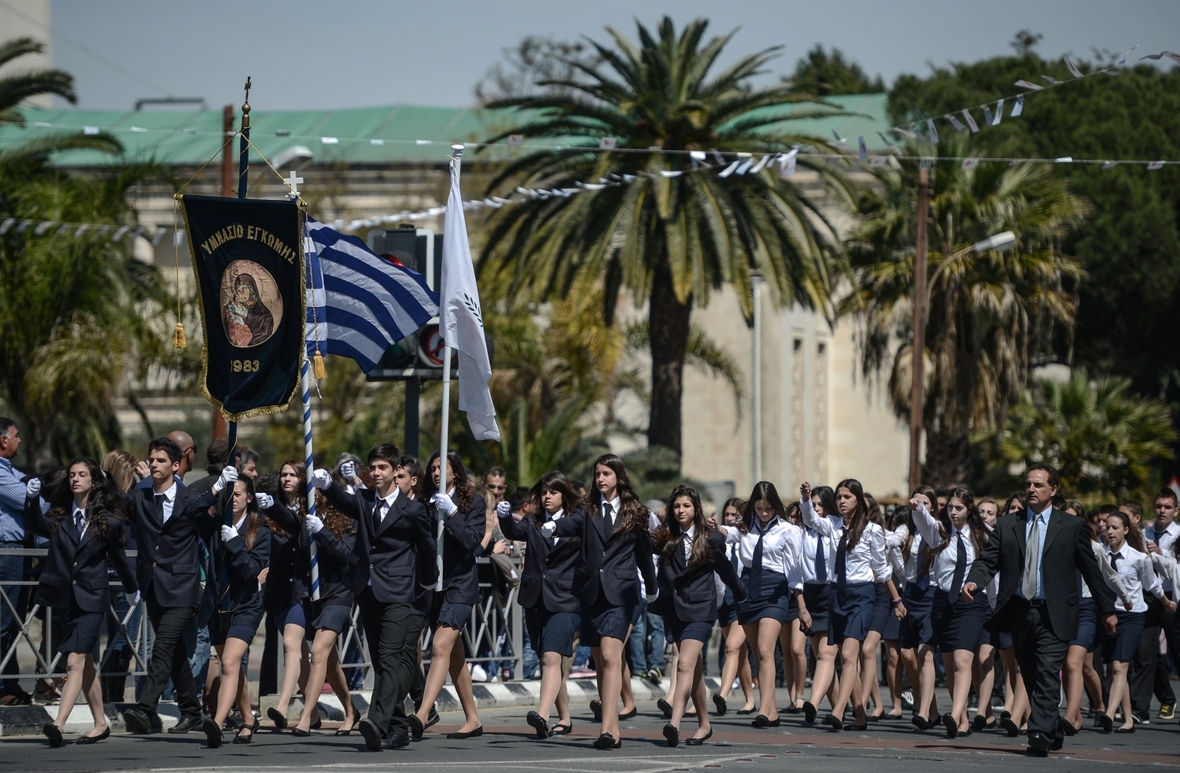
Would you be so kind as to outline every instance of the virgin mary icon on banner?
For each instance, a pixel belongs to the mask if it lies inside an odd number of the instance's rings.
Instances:
[[[275,280],[261,265],[249,260],[237,260],[228,265],[222,279],[221,293],[222,319],[229,342],[235,347],[247,348],[263,344],[273,335],[275,319],[283,316],[282,299],[278,292]]]

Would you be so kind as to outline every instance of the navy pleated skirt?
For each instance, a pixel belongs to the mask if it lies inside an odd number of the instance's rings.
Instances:
[[[811,618],[811,626],[807,633],[811,634],[827,632],[829,628],[830,598],[830,585],[818,583],[805,583],[803,589],[803,597],[809,614]]]
[[[830,593],[831,608],[828,635],[828,645],[841,645],[845,639],[850,638],[863,642],[870,628],[876,603],[875,583],[848,583],[842,600],[834,584]]]
[[[1104,654],[1107,662],[1119,661],[1129,663],[1133,661],[1145,628],[1146,620],[1146,614],[1141,612],[1129,612],[1120,610],[1116,611],[1117,619],[1116,633],[1112,636],[1107,636],[1105,640]]]
[[[792,603],[792,595],[785,577],[779,574],[764,571],[761,587],[761,592],[756,598],[752,595],[737,605],[737,615],[739,623],[746,625],[754,623],[763,618],[772,618],[784,624],[798,617],[797,605]],[[750,574],[754,569],[748,569],[742,574],[746,589],[750,588]]]
[[[990,608],[984,594],[978,594],[974,601],[968,602],[959,597],[952,601],[950,595],[938,588],[933,595],[932,619],[936,641],[942,653],[948,653],[958,650],[976,651],[982,641],[987,641],[987,635],[983,627],[990,613]]]
[[[1069,646],[1081,646],[1086,648],[1087,652],[1093,652],[1096,648],[1098,641],[1098,621],[1096,607],[1092,598],[1081,598],[1078,611],[1078,629],[1077,636],[1069,642]]]
[[[900,621],[899,646],[904,649],[915,649],[921,645],[932,645],[936,642],[931,614],[936,586],[931,584],[922,590],[914,581],[906,584],[902,594],[903,603],[907,611],[906,616]]]
[[[896,616],[892,612],[891,598],[888,589],[884,583],[875,583],[875,604],[872,618],[870,622],[869,630],[884,636],[887,625],[890,619],[896,620]]]

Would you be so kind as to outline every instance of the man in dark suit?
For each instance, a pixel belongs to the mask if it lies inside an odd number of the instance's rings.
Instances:
[[[201,726],[202,716],[195,684],[182,638],[185,629],[194,616],[201,597],[198,538],[209,538],[221,522],[220,514],[210,511],[218,493],[237,479],[237,469],[228,465],[209,493],[197,494],[176,481],[183,454],[177,443],[166,437],[150,442],[148,461],[152,483],[151,488],[137,488],[132,492],[133,516],[137,534],[137,576],[155,636],[146,679],[137,705],[123,714],[128,730],[134,733],[151,733],[160,724],[155,709],[168,680],[172,679],[182,719],[168,732],[185,733]]]
[[[1026,512],[1002,516],[981,556],[975,561],[961,593],[968,601],[999,572],[1000,585],[994,613],[987,624],[989,630],[1011,631],[1020,668],[1030,701],[1031,713],[1028,724],[1028,746],[1031,754],[1044,756],[1063,747],[1063,732],[1059,723],[1060,673],[1069,642],[1077,635],[1080,594],[1078,575],[1087,583],[1108,633],[1115,631],[1114,594],[1103,580],[1084,519],[1070,516],[1051,506],[1059,485],[1057,469],[1043,464],[1032,464],[1026,474]]]
[[[409,729],[403,705],[418,666],[416,649],[430,603],[430,590],[437,580],[436,539],[424,505],[401,494],[394,476],[401,457],[397,448],[390,444],[381,444],[369,451],[368,460],[374,487],[350,494],[334,482],[328,470],[316,469],[311,476],[311,484],[322,491],[330,504],[357,522],[355,548],[344,580],[357,598],[375,675],[374,690],[368,714],[358,727],[370,750],[395,749],[409,744]]]

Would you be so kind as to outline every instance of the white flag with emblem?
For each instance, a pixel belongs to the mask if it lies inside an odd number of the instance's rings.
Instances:
[[[457,164],[451,160],[451,184],[445,216],[440,295],[440,328],[445,344],[454,349],[458,357],[459,408],[466,413],[474,436],[479,440],[501,440],[495,417],[495,410],[488,385],[491,373],[480,303],[466,227]]]

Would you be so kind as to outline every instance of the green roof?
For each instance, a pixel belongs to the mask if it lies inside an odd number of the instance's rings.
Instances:
[[[480,141],[512,127],[521,117],[512,111],[400,105],[332,110],[251,111],[251,142],[269,159],[296,145],[309,148],[317,162],[352,164],[442,163],[449,154],[451,143]],[[110,132],[124,144],[126,156],[179,166],[199,166],[216,157],[223,142],[221,110],[195,110],[99,111],[93,110],[24,108],[27,126],[0,125],[0,150],[51,132],[75,133],[100,130]],[[791,132],[833,138],[833,131],[849,141],[850,150],[855,151],[857,135],[864,134],[870,152],[886,148],[876,133],[889,129],[886,107],[887,94],[833,96],[828,100],[848,115],[801,119],[790,123]],[[57,155],[55,163],[69,168],[111,164],[110,156],[90,151],[76,151]],[[804,104],[779,107],[787,117],[795,110],[814,110],[817,106]]]

